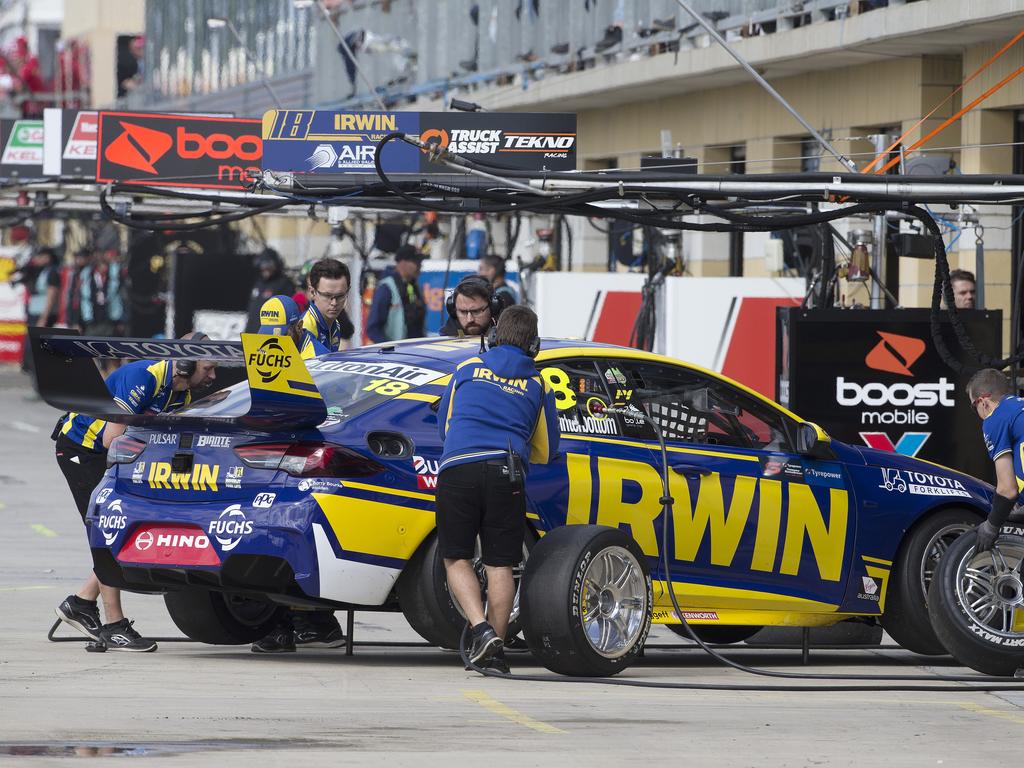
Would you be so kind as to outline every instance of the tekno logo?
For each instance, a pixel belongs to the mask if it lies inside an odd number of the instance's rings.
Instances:
[[[923,340],[916,338],[880,331],[876,331],[881,338],[878,344],[866,355],[865,364],[872,369],[909,377],[913,376],[910,369],[923,353],[926,346]]]
[[[276,380],[286,368],[290,367],[290,362],[278,339],[272,338],[263,342],[258,350],[250,355],[249,364],[253,365],[263,384],[268,384]]]
[[[158,173],[154,165],[172,148],[174,142],[171,136],[161,131],[119,120],[123,132],[108,145],[104,152],[105,159],[113,163],[154,175]]]

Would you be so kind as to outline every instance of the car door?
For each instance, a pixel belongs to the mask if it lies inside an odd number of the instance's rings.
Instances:
[[[780,410],[729,383],[701,371],[657,361],[610,358],[598,364],[616,405],[639,413],[637,417],[619,416],[620,438],[592,442],[589,467],[597,492],[595,523],[627,528],[649,557],[655,579],[662,577],[661,457],[654,430],[639,414],[640,410],[658,424],[667,442],[674,513],[667,530],[671,577],[687,604],[756,609],[831,610],[841,603],[845,589],[845,572],[854,534],[845,475],[840,463],[811,460],[794,453],[795,422]]]

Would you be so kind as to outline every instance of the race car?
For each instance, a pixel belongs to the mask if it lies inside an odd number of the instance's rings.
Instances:
[[[855,616],[878,621],[902,646],[922,654],[946,653],[929,622],[925,593],[943,549],[986,514],[993,489],[975,478],[916,459],[831,440],[821,429],[738,382],[690,364],[638,350],[597,343],[545,339],[535,362],[558,404],[562,443],[553,462],[529,467],[528,528],[516,621],[535,655],[553,671],[578,675],[614,675],[639,655],[652,622],[679,629],[683,619],[711,642],[738,642],[765,626],[826,626]],[[109,470],[93,495],[87,525],[96,571],[103,583],[142,592],[163,592],[172,619],[187,636],[208,643],[245,643],[263,636],[284,606],[400,610],[415,630],[433,644],[457,648],[464,621],[448,590],[436,548],[434,498],[441,447],[435,410],[457,364],[481,352],[479,340],[432,338],[364,347],[303,362],[288,338],[243,334],[241,347],[224,342],[120,344],[107,354],[147,354],[244,361],[247,380],[201,399],[173,415],[137,416],[119,414],[103,400],[102,382],[83,382],[102,343],[35,332],[41,393],[52,404],[131,424],[109,449]],[[672,514],[665,521],[662,470],[667,469]],[[658,431],[665,440],[669,467],[663,467]],[[674,590],[684,616],[674,610],[668,590]]]

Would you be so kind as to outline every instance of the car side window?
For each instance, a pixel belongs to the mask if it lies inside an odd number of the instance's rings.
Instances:
[[[574,434],[598,436],[607,435],[617,436],[621,433],[618,421],[612,416],[596,414],[590,407],[595,399],[605,403],[609,402],[609,394],[603,382],[596,363],[588,359],[568,359],[539,363],[539,371],[554,394],[559,416],[560,430],[563,434],[570,435]]]
[[[695,371],[669,365],[636,361],[606,361],[605,378],[616,381],[615,402],[629,409],[641,409],[657,422],[666,440],[768,450],[791,451],[791,438],[784,416],[757,399],[723,382]],[[623,428],[627,436],[646,439],[656,439],[653,429],[641,419],[631,420],[623,416]]]

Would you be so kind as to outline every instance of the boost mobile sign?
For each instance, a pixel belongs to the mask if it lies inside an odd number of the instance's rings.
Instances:
[[[517,170],[554,171],[574,170],[576,166],[576,115],[560,113],[346,112],[302,110],[271,110],[264,114],[262,130],[264,146],[263,170],[302,173],[374,173],[375,146],[389,133],[402,132],[473,160]],[[430,161],[426,152],[396,140],[385,147],[381,161],[385,173],[450,174],[452,169]]]
[[[942,361],[931,337],[929,310],[858,311],[793,309],[782,315],[783,348],[788,349],[788,359],[781,362],[780,399],[802,417],[820,424],[829,434],[845,442],[925,459],[984,478],[991,477],[992,468],[981,438],[980,424],[963,392],[964,380]],[[1001,349],[1001,312],[963,311],[958,314],[979,349],[995,356]],[[969,365],[945,316],[941,331],[948,347],[965,365]]]

